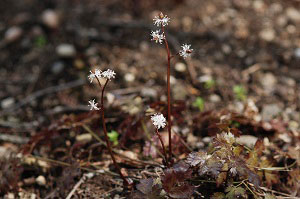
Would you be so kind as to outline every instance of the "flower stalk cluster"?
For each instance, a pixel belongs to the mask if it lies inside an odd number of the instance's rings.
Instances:
[[[159,30],[151,31],[150,35],[153,36],[151,40],[156,42],[160,44],[164,43],[167,54],[167,105],[168,109],[167,120],[168,126],[167,124],[168,129],[169,149],[169,155],[168,159],[166,156],[167,161],[168,161],[172,164],[172,134],[171,130],[172,125],[171,120],[171,88],[170,84],[171,68],[171,60],[174,56],[171,53],[166,35],[165,26],[169,25],[170,19],[167,15],[165,15],[161,12],[159,15],[154,17],[153,22],[154,20],[154,25],[159,27],[160,29]],[[180,51],[176,54],[184,58],[185,59],[190,56],[193,51],[193,49],[191,49],[191,45],[185,44],[183,44]]]
[[[94,73],[90,71],[90,76],[89,74],[88,78],[91,84],[95,78],[96,79],[98,84],[102,90],[101,91],[101,97],[100,108],[97,107],[98,103],[95,103],[95,99],[89,101],[90,110],[101,110],[100,115],[101,113],[103,131],[105,136],[106,145],[110,155],[113,161],[113,163],[123,181],[125,185],[130,187],[132,183],[132,182],[123,175],[120,167],[116,161],[114,154],[112,150],[111,144],[109,140],[107,129],[106,127],[104,105],[104,99],[105,89],[108,83],[111,79],[115,78],[116,73],[112,70],[111,69],[107,69],[107,70],[102,72],[101,70],[97,69],[96,69]],[[103,86],[102,85],[100,81],[100,77],[101,78],[107,79],[106,80]]]

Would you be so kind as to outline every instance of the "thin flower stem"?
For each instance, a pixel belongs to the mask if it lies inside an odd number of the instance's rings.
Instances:
[[[109,140],[107,131],[106,126],[105,118],[104,113],[104,92],[107,85],[109,81],[109,79],[107,79],[102,89],[101,96],[101,108],[102,124],[105,137],[106,144],[109,151],[111,157],[113,161],[113,163],[118,172],[120,176],[123,180],[126,185],[132,185],[129,182],[122,173],[121,170],[121,169],[116,161],[116,160],[112,151],[111,145]]]
[[[101,89],[102,89],[102,86],[100,81],[98,77],[96,77],[98,83]]]
[[[170,67],[171,55],[170,50],[168,44],[168,42],[166,38],[166,34],[163,26],[161,26],[162,31],[164,35],[165,46],[167,53],[168,66],[167,69],[167,95],[168,113],[167,117],[168,123],[168,128],[169,146],[169,160],[171,164],[172,162],[172,142],[171,137],[172,139],[171,132],[171,125],[172,127],[171,120],[171,94],[170,81],[170,77],[171,65]]]
[[[163,149],[163,153],[165,160],[165,164],[166,162],[167,167],[169,167],[167,154],[165,148],[164,143],[162,139],[160,134],[159,133],[157,127],[156,129],[156,133],[161,143]]]

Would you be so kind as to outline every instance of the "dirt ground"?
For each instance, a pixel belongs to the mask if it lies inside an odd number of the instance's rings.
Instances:
[[[300,91],[300,2],[296,0],[180,0],[150,1],[128,0],[86,0],[82,1],[60,0],[9,0],[1,0],[0,8],[0,197],[8,198],[154,198],[300,198]],[[192,58],[173,57],[171,64],[171,74],[174,156],[176,164],[171,168],[164,167],[161,155],[162,151],[149,116],[155,111],[167,114],[167,97],[166,82],[167,60],[164,46],[151,41],[150,32],[158,27],[153,26],[153,18],[161,11],[172,19],[166,29],[171,51],[176,54],[184,43],[191,44],[193,49]],[[100,100],[100,89],[96,83],[89,84],[88,74],[97,68],[104,70],[110,68],[116,72],[116,78],[109,82],[106,92],[105,104],[108,132],[118,132],[114,152],[124,174],[135,181],[131,190],[124,187],[107,151],[99,112],[89,111],[88,103],[90,99]],[[237,167],[244,168],[234,177],[222,175],[225,163],[217,175],[202,175],[203,168],[190,162],[191,152],[207,153],[213,157],[212,147],[230,150],[238,146],[243,146],[248,150],[237,153],[233,149],[234,157],[242,157]],[[226,142],[225,131],[234,132],[236,143]],[[184,183],[177,179],[178,167],[184,172]],[[173,186],[185,189],[182,196],[170,188]],[[168,147],[167,129],[161,131],[162,137]],[[227,162],[233,157],[224,151]],[[181,165],[183,161],[190,163],[189,168]],[[156,194],[154,187],[163,192]],[[162,180],[158,184],[155,179]]]

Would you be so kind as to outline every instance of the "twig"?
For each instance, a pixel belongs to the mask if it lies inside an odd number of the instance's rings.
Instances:
[[[85,182],[87,178],[91,178],[95,175],[92,173],[86,173],[88,174],[84,174],[81,178],[76,184],[66,198],[67,199],[71,199],[71,198],[75,192],[80,186],[83,182],[84,184],[84,180]]]

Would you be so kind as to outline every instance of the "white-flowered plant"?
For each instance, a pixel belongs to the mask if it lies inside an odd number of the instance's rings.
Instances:
[[[151,116],[151,119],[153,124],[157,129],[164,128],[166,125],[166,118],[162,115],[164,114],[159,114],[155,113],[155,114]]]
[[[90,110],[101,110],[97,107],[98,103],[95,103],[95,99],[91,100],[89,100],[89,105],[88,105],[90,108]]]
[[[169,25],[168,24],[170,20],[169,16],[168,18],[167,15],[163,15],[163,13],[160,13],[159,16],[155,16],[153,20],[154,21],[154,25],[158,26],[158,27],[162,25],[163,26]]]
[[[160,30],[155,30],[157,31],[151,31],[151,34],[149,34],[153,37],[152,38],[151,40],[156,42],[157,43],[163,44],[162,43],[165,37],[164,36],[161,32],[160,34]]]
[[[180,47],[183,48],[179,51],[179,55],[183,57],[184,59],[188,57],[189,56],[191,56],[191,54],[193,50],[193,49],[190,48],[191,46],[192,45],[184,44]]]
[[[110,80],[113,78],[115,78],[116,73],[112,70],[110,69],[105,70],[107,71],[102,72],[102,77],[107,79]]]

